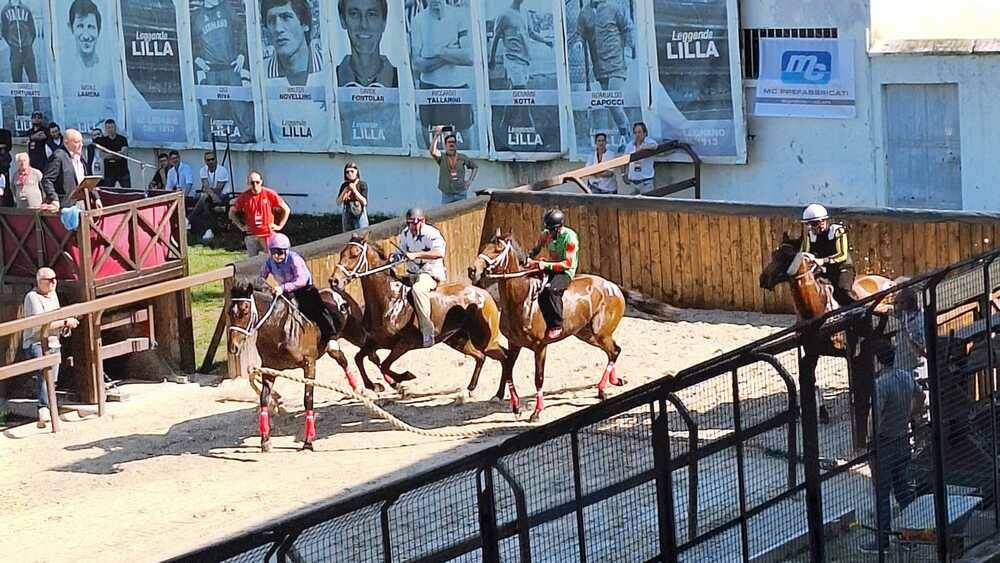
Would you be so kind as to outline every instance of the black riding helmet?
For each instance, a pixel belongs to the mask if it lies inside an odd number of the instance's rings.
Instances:
[[[543,221],[546,229],[552,231],[564,226],[565,217],[562,211],[558,209],[550,209],[544,214]]]

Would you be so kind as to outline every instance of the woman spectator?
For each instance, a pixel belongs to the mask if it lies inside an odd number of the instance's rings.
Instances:
[[[17,208],[24,209],[41,209],[51,211],[59,211],[58,200],[53,200],[54,193],[47,198],[41,187],[42,172],[31,167],[28,153],[18,153],[15,158],[16,169],[12,176],[12,188],[14,201]]]
[[[342,226],[343,232],[369,227],[369,220],[367,212],[368,198],[368,186],[360,177],[360,173],[357,164],[351,160],[344,167],[344,181],[341,185],[337,201],[342,205]]]

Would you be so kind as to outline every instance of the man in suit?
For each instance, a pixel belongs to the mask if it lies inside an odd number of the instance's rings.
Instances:
[[[68,129],[63,134],[64,144],[53,153],[45,169],[42,180],[42,189],[47,199],[55,195],[64,203],[87,174],[86,161],[83,157],[83,140],[82,135],[77,129]],[[91,194],[92,207],[102,207],[99,193],[95,188]]]

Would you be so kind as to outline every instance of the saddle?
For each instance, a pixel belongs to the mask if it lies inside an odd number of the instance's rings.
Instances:
[[[825,297],[826,304],[826,308],[824,312],[828,313],[840,307],[834,296],[834,288],[832,283],[828,280],[824,278],[817,278],[817,283],[821,291]]]

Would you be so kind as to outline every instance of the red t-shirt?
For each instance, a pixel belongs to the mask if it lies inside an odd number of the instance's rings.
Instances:
[[[238,196],[234,203],[234,208],[239,212],[243,213],[244,221],[248,228],[250,234],[261,237],[269,237],[272,233],[270,225],[274,223],[273,207],[280,207],[282,201],[279,195],[271,189],[264,187],[258,195],[249,188]]]

